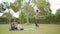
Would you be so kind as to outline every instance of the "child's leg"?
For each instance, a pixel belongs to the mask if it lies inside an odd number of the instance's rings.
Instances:
[[[24,30],[24,28],[19,29],[22,30]]]

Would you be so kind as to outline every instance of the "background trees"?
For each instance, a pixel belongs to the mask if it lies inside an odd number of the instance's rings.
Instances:
[[[28,4],[31,2],[26,3],[23,8],[21,8],[22,2],[21,4],[22,0],[17,0],[13,3],[12,4],[11,2],[9,7],[7,3],[4,3],[6,4],[2,6],[2,4],[0,4],[0,12],[3,12],[7,7],[7,9],[12,8],[14,11],[15,12],[22,10],[21,11],[19,16],[21,16],[15,20],[22,22],[23,23],[27,22],[25,23],[30,23],[28,22],[33,23],[35,22],[35,16],[34,18],[35,13],[33,7],[32,7]],[[60,10],[59,8],[54,16],[52,13],[52,11],[51,11],[49,2],[47,2],[44,0],[36,0],[38,1],[33,0],[33,1],[37,6],[40,11],[39,14],[40,18],[39,22],[40,20],[40,23],[57,23],[58,22],[59,24],[60,20]],[[9,12],[4,14],[7,14],[5,15],[9,17],[5,17],[3,18],[8,18],[8,19],[12,18],[12,17]],[[6,8],[2,7],[5,6],[6,6]],[[14,17],[14,19],[15,19],[15,18]],[[2,20],[3,20],[3,19],[2,18]]]

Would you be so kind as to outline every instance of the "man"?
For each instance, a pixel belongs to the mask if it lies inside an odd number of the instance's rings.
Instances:
[[[38,10],[36,10],[35,20],[36,22],[35,23],[36,27],[39,27],[39,23],[38,25],[39,21]]]

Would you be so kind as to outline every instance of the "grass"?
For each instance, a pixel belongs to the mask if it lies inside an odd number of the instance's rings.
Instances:
[[[29,30],[17,31],[8,31],[8,26],[10,25],[6,24],[0,24],[0,34],[60,34],[60,25],[58,24],[42,24],[38,25],[41,27],[37,28],[36,28],[34,24],[28,24],[30,25],[23,24],[23,27],[26,28],[32,28],[33,26],[34,30]]]

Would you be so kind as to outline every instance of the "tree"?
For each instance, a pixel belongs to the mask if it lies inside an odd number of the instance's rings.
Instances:
[[[23,0],[17,0],[13,3],[10,3],[10,7],[16,12],[20,10],[21,6],[21,1]]]
[[[29,3],[26,3],[24,7],[26,16],[27,24],[29,23]]]
[[[19,11],[20,13],[21,8],[21,4],[22,0],[17,0],[13,3],[10,3],[10,6],[14,11],[15,12]],[[19,20],[21,20],[20,17],[19,15]],[[14,19],[15,19],[15,18],[14,17]]]
[[[51,13],[50,5],[48,1],[47,3],[45,0],[37,0],[37,5],[41,13],[41,14],[46,15],[46,13]]]
[[[9,2],[2,2],[0,6],[0,12],[3,13],[2,17],[6,17],[8,21],[8,23],[11,18],[12,17],[9,10],[10,8],[9,4],[7,3]],[[8,12],[4,11],[7,10],[8,10]]]
[[[55,15],[56,15],[56,21],[59,22],[60,22],[60,9],[58,9]]]
[[[28,25],[29,23],[29,17],[31,13],[32,15],[33,11],[33,6],[32,8],[29,4],[31,3],[29,2],[27,3],[25,3],[24,10],[26,11],[24,11],[26,15],[26,21]]]
[[[0,12],[3,13],[5,12],[3,11],[5,11],[7,7],[6,8],[7,4],[8,3],[4,2],[0,4]]]

